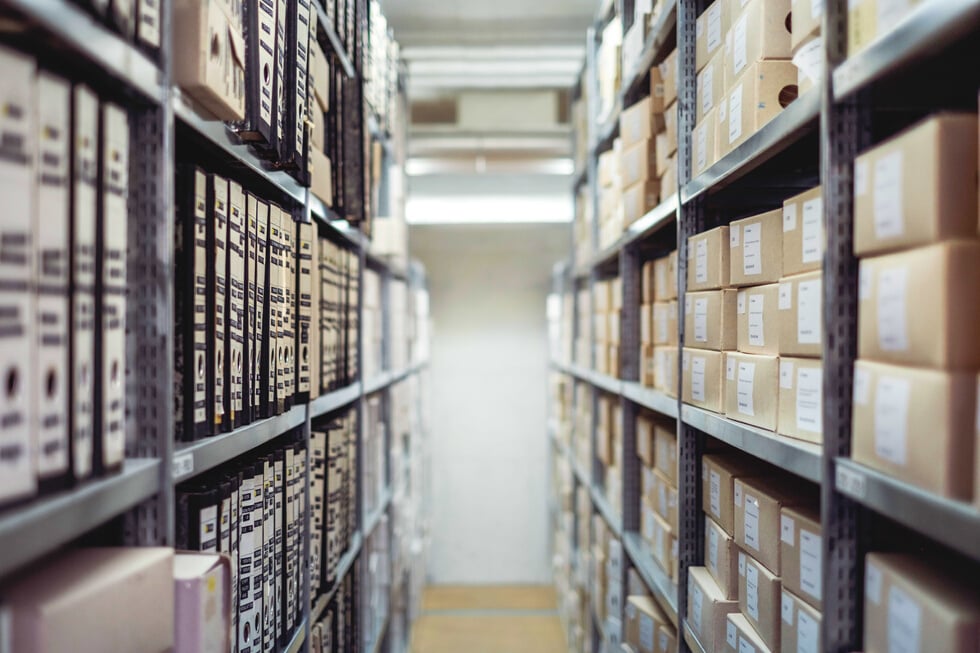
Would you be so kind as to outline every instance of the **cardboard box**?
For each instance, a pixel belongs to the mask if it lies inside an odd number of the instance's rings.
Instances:
[[[734,480],[735,540],[740,548],[757,560],[776,576],[781,574],[780,542],[781,524],[781,510],[785,507],[817,505],[819,500],[816,487],[785,477],[738,478]]]
[[[701,69],[696,78],[697,103],[696,110],[696,122],[700,124],[725,96],[724,58],[722,53],[718,53]]]
[[[666,301],[677,299],[677,259],[676,250],[668,255],[657,259],[653,262],[654,266],[655,288],[654,296],[656,301]]]
[[[212,114],[214,118],[226,121],[239,121],[245,118],[245,92],[244,69],[245,44],[241,31],[234,28],[232,19],[225,13],[222,3],[217,0],[202,2],[195,0],[178,0],[174,7],[174,23],[175,37],[183,46],[176,49],[173,74],[175,83]]]
[[[780,546],[781,576],[784,587],[803,598],[818,611],[822,611],[822,569],[822,533],[819,508],[815,505],[783,506],[780,517]]]
[[[978,130],[976,113],[960,114],[945,113],[932,116],[857,157],[854,164],[854,250],[858,256],[921,245],[956,238],[975,238],[977,233],[977,188]]]
[[[656,113],[662,113],[668,103],[665,102],[665,88],[659,65],[653,65],[649,70],[650,78],[649,94],[651,112]],[[676,97],[676,78],[673,83],[675,83],[674,92]]]
[[[641,303],[647,305],[652,304],[655,300],[656,293],[655,262],[651,260],[643,263],[641,270]]]
[[[332,174],[331,161],[323,152],[316,148],[312,148],[309,152],[309,171],[311,179],[311,191],[322,201],[328,206],[332,206],[333,202],[332,185]]]
[[[791,49],[795,49],[807,39],[819,35],[821,31],[822,19],[824,12],[824,3],[820,1],[804,0],[791,0],[792,21],[791,30]]]
[[[866,574],[864,610],[864,644],[866,653],[884,653],[895,650],[895,637],[901,637],[904,649],[911,651],[942,651],[946,653],[971,653],[976,651],[980,637],[980,597],[976,590],[975,575],[943,571],[918,555],[871,553],[866,558]]]
[[[655,388],[673,398],[679,397],[678,374],[678,348],[674,346],[662,346],[655,348],[654,354],[655,380]]]
[[[175,619],[179,627],[175,629],[175,653],[206,653],[212,651],[225,651],[231,649],[231,583],[232,579],[231,560],[227,555],[196,553],[179,553],[174,557]]]
[[[725,652],[746,653],[774,653],[760,637],[746,617],[738,611],[727,615]]]
[[[735,545],[734,538],[706,514],[705,519],[705,566],[715,580],[725,599],[730,600],[737,600],[739,583],[738,562],[738,550]]]
[[[782,586],[781,579],[770,571],[751,556],[745,555],[745,574],[739,576],[739,602],[740,610],[769,649],[778,651],[780,646],[781,598]]]
[[[682,381],[683,385],[682,400],[686,403],[719,413],[723,412],[724,402],[724,353],[719,351],[684,348],[683,353],[683,366]]]
[[[714,229],[689,237],[687,243],[688,250],[687,265],[688,272],[687,291],[710,290],[724,288],[729,285],[730,264],[729,253],[729,227],[721,226]]]
[[[659,625],[657,629],[657,653],[672,653],[677,650],[677,633],[673,626],[668,622]]]
[[[824,50],[822,37],[818,35],[807,39],[801,44],[794,47],[792,61],[797,70],[798,95],[802,96],[812,89],[818,88],[823,79],[824,61]]]
[[[738,453],[723,453],[721,454],[707,454],[702,457],[703,511],[709,516],[728,534],[734,536],[735,532],[735,513],[734,490],[736,479],[757,476],[765,471],[760,461]]]
[[[655,146],[655,139],[641,140],[634,144],[623,147],[620,158],[620,167],[621,183],[624,188],[653,179],[659,179],[654,169],[656,157]]]
[[[821,630],[822,614],[783,587],[781,605],[781,619],[780,650],[786,653],[792,653],[800,651],[823,651]]]
[[[663,419],[654,423],[654,447],[655,453],[654,457],[656,469],[664,476],[673,487],[677,487],[678,479],[678,450],[676,428],[676,423],[672,420]]]
[[[660,192],[660,183],[658,179],[654,179],[638,183],[623,190],[624,228],[631,225],[657,206],[659,202]]]
[[[822,197],[822,187],[818,186],[786,200],[783,205],[782,218],[782,276],[788,276],[821,269],[825,244],[825,234]]]
[[[778,351],[781,356],[797,356],[818,357],[822,355],[823,308],[822,271],[815,271],[782,279],[778,287],[778,318],[779,324]]]
[[[858,314],[858,354],[861,358],[885,362],[955,370],[980,369],[980,340],[976,336],[980,315],[980,265],[980,241],[951,241],[898,253],[861,260]]]
[[[656,302],[653,306],[652,312],[653,332],[653,344],[658,345],[676,346],[678,343],[678,302],[674,300],[663,302]]]
[[[677,152],[670,156],[666,163],[666,169],[660,177],[660,183],[661,191],[665,199],[675,195],[678,191],[678,177]]]
[[[976,431],[977,375],[973,372],[949,372],[884,364],[859,359],[855,362],[852,418],[852,456],[855,461],[941,496],[968,501],[973,497],[973,465]]]
[[[641,384],[646,387],[655,388],[657,383],[656,376],[656,353],[653,345],[641,345]]]
[[[780,350],[779,336],[781,331],[779,309],[779,284],[775,283],[761,286],[740,289],[737,294],[736,302],[737,336],[738,352],[765,355],[777,355]]]
[[[728,21],[728,0],[714,0],[696,20],[696,71],[700,72],[716,54],[720,53],[727,32],[729,28]]]
[[[677,151],[678,145],[678,117],[679,105],[675,102],[667,107],[664,112],[664,130],[662,133],[666,135],[666,155],[672,155]],[[664,170],[660,169],[661,175]]]
[[[328,63],[326,56],[314,38],[309,51],[310,55],[309,72],[314,93],[315,99],[321,112],[326,112],[330,110],[329,97],[329,87],[330,75]]]
[[[640,340],[641,344],[653,344],[654,340],[653,315],[653,305],[644,303],[640,305],[639,311],[640,315]]]
[[[627,148],[645,141],[651,142],[657,133],[663,129],[663,123],[662,108],[657,110],[651,97],[646,97],[627,108],[623,110],[620,116],[620,137],[623,147]]]
[[[695,177],[705,171],[719,159],[716,142],[717,128],[717,110],[713,109],[697,124],[692,135],[692,146],[694,150],[692,172]]]
[[[85,548],[65,551],[5,585],[2,592],[5,615],[4,629],[11,650],[41,653],[61,653],[67,651],[97,651],[101,653],[154,653],[171,650],[174,644],[174,552],[171,548],[142,547],[138,548]]]
[[[791,7],[790,0],[751,0],[737,13],[739,8],[734,6],[730,32],[726,35],[724,54],[726,63],[726,88],[731,89],[736,85],[741,75],[748,75],[752,65],[764,60],[788,60],[791,56]],[[793,73],[795,86],[795,67]]]
[[[668,622],[663,612],[653,599],[648,596],[628,596],[625,608],[624,643],[628,644],[638,653],[660,653],[661,649],[658,646],[657,629]]]
[[[728,88],[727,103],[727,131],[721,128],[723,152],[728,152],[745,141],[776,116],[797,97],[797,68],[789,61],[775,61],[765,60],[753,64]],[[764,0],[753,0],[754,4]]]
[[[608,322],[608,315],[604,313],[592,315],[594,337],[597,343],[604,344],[609,343]]]
[[[685,309],[685,335],[689,347],[717,350],[733,350],[737,344],[737,315],[736,310],[737,292],[731,288],[722,290],[693,292],[687,294]]]
[[[654,488],[656,501],[653,503],[656,513],[667,522],[673,532],[676,533],[679,527],[678,514],[678,491],[661,472],[654,470]]]
[[[607,327],[609,340],[610,344],[618,346],[620,344],[621,334],[621,311],[617,309],[607,314]]]
[[[662,95],[663,99],[663,107],[669,107],[677,98],[677,87],[679,68],[679,57],[676,48],[659,64],[659,85],[662,86],[662,93],[660,93],[660,87],[656,84],[651,75],[651,96]]]
[[[782,210],[774,210],[766,213],[735,221],[729,225],[730,245],[730,284],[735,287],[777,282],[782,275]]]
[[[653,508],[657,502],[657,478],[655,471],[652,467],[644,467],[641,472],[641,498],[645,501]]]
[[[776,430],[783,435],[818,444],[823,441],[822,432],[823,405],[822,400],[822,359],[779,357],[779,416]]]
[[[915,5],[919,4],[922,0],[910,0],[906,2],[888,4],[886,0],[856,0],[848,4],[848,54],[852,55],[862,50],[879,36],[888,32],[910,12]]]
[[[726,633],[726,618],[729,614],[738,612],[738,602],[727,599],[705,567],[688,567],[688,610],[686,620],[705,649],[705,651],[723,651]]]
[[[676,579],[677,547],[677,539],[675,533],[668,523],[658,515],[654,514],[654,535],[652,543],[652,553],[654,558],[672,579]]]

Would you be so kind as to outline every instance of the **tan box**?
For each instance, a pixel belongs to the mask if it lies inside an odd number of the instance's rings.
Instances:
[[[662,420],[656,422],[654,428],[655,467],[668,481],[670,485],[677,487],[678,479],[678,452],[676,428],[676,423],[672,420]]]
[[[605,344],[609,342],[608,322],[608,314],[604,313],[592,315],[593,325],[593,332],[596,342],[600,344]]]
[[[729,285],[730,264],[729,253],[729,227],[721,226],[714,229],[689,237],[687,242],[688,252],[688,270],[687,291],[710,290],[724,288]]]
[[[802,96],[813,89],[818,88],[822,81],[824,64],[823,58],[824,54],[823,41],[819,35],[808,39],[794,49],[792,62],[797,69],[798,96]]]
[[[619,154],[618,149],[614,147],[599,154],[597,160],[597,177],[601,188],[609,188],[618,184],[619,172]]]
[[[974,457],[977,378],[974,372],[949,372],[884,364],[860,360],[855,362],[852,422],[852,456],[854,460],[916,486],[945,497],[969,501],[973,498],[973,461]]]
[[[624,642],[628,644],[638,653],[660,653],[657,640],[657,629],[668,622],[663,612],[653,599],[648,596],[629,596],[626,601],[624,626],[625,633]]]
[[[724,386],[724,353],[719,351],[684,348],[683,353],[683,370],[682,379],[683,387],[682,400],[686,403],[719,413],[723,412],[725,395]]]
[[[655,65],[650,68],[650,85],[649,89],[650,93],[650,108],[653,113],[662,113],[668,104],[665,100],[665,94],[666,90],[659,65]],[[676,79],[675,77],[673,90],[676,98]]]
[[[652,543],[652,553],[654,558],[672,579],[676,579],[677,549],[677,539],[675,533],[668,523],[658,515],[654,514],[654,535]]]
[[[325,143],[325,126],[326,120],[322,117],[315,117],[310,119],[309,136],[311,141],[310,148],[311,149],[323,150]]]
[[[692,145],[694,152],[692,166],[692,172],[695,177],[706,170],[717,161],[719,157],[716,143],[717,127],[717,110],[713,109],[697,124],[692,135]]]
[[[677,650],[677,634],[675,629],[669,622],[658,625],[657,632],[657,653],[672,653]]]
[[[655,291],[655,301],[666,301],[677,299],[677,256],[675,250],[668,255],[654,260]]]
[[[783,506],[780,516],[780,547],[781,577],[784,586],[798,596],[802,597],[818,611],[822,611],[822,581],[823,577],[822,552],[822,532],[818,505]]]
[[[655,350],[654,345],[641,345],[641,382],[644,387],[656,388],[656,363]]]
[[[743,353],[767,355],[775,355],[779,353],[780,317],[778,308],[780,284],[775,283],[760,286],[738,289],[736,301],[737,333],[738,350]]]
[[[678,176],[677,153],[675,152],[666,163],[666,169],[660,177],[660,187],[664,197],[668,198],[674,195],[678,192]]]
[[[676,47],[659,65],[659,79],[662,86],[663,107],[669,107],[677,98],[677,87],[679,68],[679,59]],[[651,75],[651,95],[656,95],[658,90],[654,85],[653,79]]]
[[[652,304],[655,300],[656,286],[655,271],[655,262],[651,260],[643,263],[641,267],[641,304],[647,305]]]
[[[686,619],[706,651],[721,651],[725,645],[726,629],[726,618],[729,614],[738,612],[738,602],[727,599],[705,567],[689,567],[688,572],[688,611]]]
[[[175,653],[201,653],[231,650],[231,585],[232,579],[231,558],[226,555],[198,553],[179,553],[174,557],[175,611],[175,622],[180,625],[175,630]]]
[[[780,434],[818,444],[822,442],[822,359],[779,357],[779,417],[776,429]]]
[[[781,112],[797,96],[797,68],[789,61],[775,61],[765,60],[753,64],[728,88],[727,101],[727,129],[720,129],[723,139],[721,143],[722,151],[727,153],[750,137]],[[764,0],[753,0],[755,4]]]
[[[781,523],[781,510],[785,507],[817,505],[819,500],[816,487],[785,477],[738,478],[734,481],[735,539],[738,546],[761,563],[775,575],[781,575],[780,543]]]
[[[310,56],[309,71],[315,99],[322,113],[330,111],[329,96],[329,89],[330,73],[327,58],[318,44],[313,42],[309,50]]]
[[[654,168],[656,162],[655,141],[652,137],[652,139],[642,140],[634,144],[623,147],[620,157],[620,171],[622,187],[626,188],[652,179],[659,179]]]
[[[825,235],[822,196],[822,187],[819,186],[786,200],[783,205],[782,218],[783,223],[782,230],[782,276],[788,276],[821,269],[825,245]]]
[[[705,515],[705,566],[711,574],[725,598],[729,600],[738,600],[739,577],[738,566],[738,549],[735,545],[734,538],[730,535],[710,517]]]
[[[696,78],[697,101],[696,114],[696,122],[700,124],[725,96],[724,58],[723,54],[719,52],[701,69]]]
[[[735,517],[734,488],[736,479],[757,476],[765,470],[760,461],[741,454],[731,453],[729,454],[707,454],[702,457],[703,511],[709,516],[728,534],[734,536],[735,532]]]
[[[664,130],[662,133],[666,135],[666,153],[671,156],[677,151],[678,145],[678,103],[676,102],[666,108],[664,112]]]
[[[661,346],[655,348],[654,354],[655,380],[655,389],[675,398],[679,396],[678,377],[678,346]]]
[[[616,310],[607,314],[607,326],[608,336],[610,344],[618,346],[620,344],[621,334],[621,310]]]
[[[737,292],[731,288],[722,290],[693,292],[687,294],[685,309],[685,336],[689,347],[717,350],[733,350],[737,344],[737,315],[736,310]]]
[[[592,306],[595,313],[599,314],[603,314],[612,310],[613,303],[612,294],[613,296],[611,280],[597,281],[593,286],[593,301]]]
[[[653,304],[640,304],[639,314],[640,312],[640,340],[641,344],[653,344],[654,340],[653,317]]]
[[[885,653],[895,650],[895,639],[900,637],[905,645],[899,650],[953,653],[975,653],[980,639],[980,595],[976,592],[976,575],[943,572],[918,555],[871,553],[865,559],[864,644],[866,653]]]
[[[652,141],[657,132],[663,129],[662,108],[655,111],[654,103],[650,97],[646,97],[622,111],[619,121],[620,125],[619,135],[624,149],[645,141],[650,142],[652,148]]]
[[[714,0],[696,20],[696,71],[700,72],[716,54],[720,54],[725,36],[729,28],[728,21],[728,0]]]
[[[791,7],[790,0],[752,0],[747,3],[741,3],[743,8],[734,7],[730,30],[726,36],[724,51],[726,63],[726,88],[731,89],[735,86],[740,76],[747,73],[753,65],[763,60],[791,59]],[[795,67],[793,73],[795,79]]]
[[[820,34],[824,7],[823,2],[814,2],[810,0],[791,0],[792,21],[791,38],[791,49],[794,50],[807,39]]]
[[[219,1],[178,0],[174,7],[174,23],[175,37],[182,45],[176,49],[174,65],[174,82],[212,114],[214,118],[226,121],[239,121],[245,118],[245,99],[244,64],[245,48],[243,34],[237,29]]]
[[[963,114],[941,114],[930,117],[859,156],[854,163],[854,252],[860,256],[956,238],[975,238],[977,234],[977,188],[978,130],[976,113]]]
[[[638,183],[623,190],[624,228],[631,225],[657,206],[659,202],[660,190],[660,183],[658,179],[654,179]]]
[[[822,614],[783,587],[781,605],[781,617],[780,650],[786,653],[792,653],[800,651],[823,651],[821,630]]]
[[[333,202],[332,172],[331,161],[323,152],[318,149],[314,148],[309,150],[309,162],[311,182],[311,191],[322,201],[328,206],[332,206]]]
[[[858,356],[864,359],[945,369],[976,370],[980,365],[980,340],[977,336],[977,326],[980,322],[980,264],[980,241],[952,241],[860,261],[859,320]]]
[[[915,5],[919,4],[923,0],[912,0],[908,2],[887,4],[886,0],[856,0],[848,4],[848,54],[852,55],[862,50],[879,36],[888,32],[910,12]]]
[[[654,472],[655,488],[655,496],[656,500],[653,505],[658,515],[667,522],[673,532],[676,533],[678,529],[678,491],[663,474],[655,470]]]
[[[782,274],[782,210],[775,210],[769,212],[732,222],[729,227],[730,245],[730,284],[735,287],[777,282]]]
[[[778,285],[779,355],[784,356],[797,356],[818,357],[822,355],[823,306],[822,281],[822,271],[815,271],[785,278]]]
[[[657,479],[655,471],[652,467],[643,467],[641,474],[641,494],[642,500],[648,503],[652,508],[655,506],[657,497]]]
[[[653,306],[653,344],[660,345],[676,346],[678,342],[678,302],[675,300],[664,302],[656,302]]]
[[[774,653],[764,642],[746,617],[741,612],[735,612],[727,615],[726,632],[726,652],[745,653]]]
[[[750,555],[745,555],[745,574],[739,576],[739,602],[740,610],[769,649],[777,652],[780,646],[781,598],[782,583],[780,578],[771,572]]]

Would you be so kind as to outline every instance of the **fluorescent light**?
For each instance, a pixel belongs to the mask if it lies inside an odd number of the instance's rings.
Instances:
[[[465,197],[408,197],[406,204],[406,221],[410,224],[507,224],[530,223],[564,223],[571,222],[573,215],[572,197],[562,196],[474,196]]]

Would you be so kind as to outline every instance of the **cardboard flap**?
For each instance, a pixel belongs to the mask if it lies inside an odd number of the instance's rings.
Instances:
[[[244,39],[241,33],[235,30],[226,18],[226,28],[228,32],[228,38],[230,53],[239,68],[244,69],[244,54],[245,50]]]

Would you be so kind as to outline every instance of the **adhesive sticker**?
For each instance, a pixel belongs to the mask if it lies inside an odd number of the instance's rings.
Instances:
[[[784,205],[783,212],[783,231],[785,232],[794,231],[797,227],[797,205],[795,204]]]
[[[897,465],[904,466],[907,462],[907,427],[908,405],[910,394],[910,382],[906,379],[895,377],[883,376],[878,379],[875,395],[875,419],[874,430],[875,454],[881,458]]]

